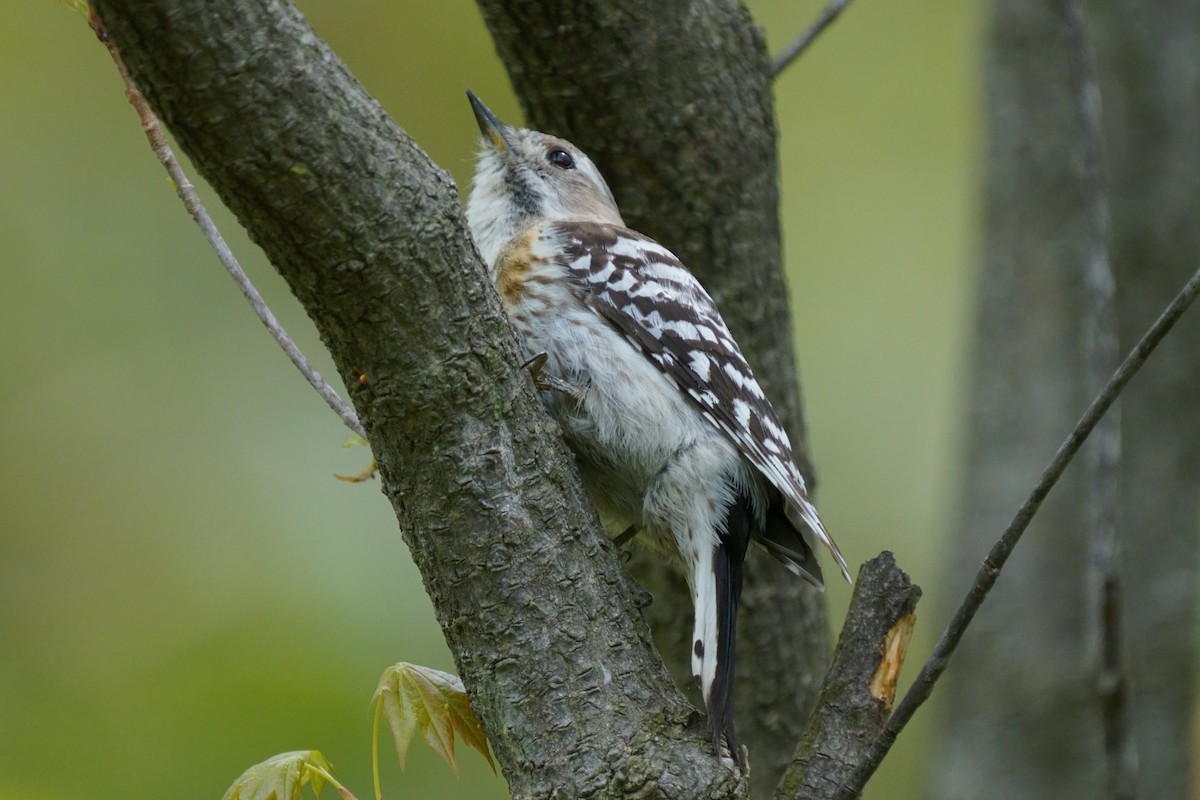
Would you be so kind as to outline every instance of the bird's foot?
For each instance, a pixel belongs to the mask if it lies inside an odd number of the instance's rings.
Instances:
[[[542,391],[556,391],[576,399],[580,396],[579,390],[566,382],[544,371],[548,358],[547,353],[542,352],[535,355],[522,364],[522,368],[528,370],[534,382],[536,388]]]
[[[613,539],[613,543],[619,548],[622,547],[636,536],[639,531],[639,527],[632,525]]]

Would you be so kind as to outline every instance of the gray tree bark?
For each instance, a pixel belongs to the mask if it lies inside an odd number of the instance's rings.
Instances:
[[[634,594],[576,481],[573,466],[517,363],[512,337],[467,234],[454,185],[373,102],[289,3],[265,0],[215,6],[195,0],[99,0],[93,4],[145,95],[200,171],[264,250],[313,318],[366,428],[384,485],[469,692],[515,797],[681,797],[745,795],[746,782],[711,756],[703,720],[670,683],[633,601]],[[572,80],[516,81],[537,125],[570,136],[595,155],[610,177],[631,223],[675,248],[710,286],[804,453],[780,257],[773,116],[766,49],[744,9],[721,2],[674,4],[648,17],[640,2],[603,3],[557,18],[557,5],[511,3],[484,7],[517,76],[531,76],[569,54]],[[754,749],[755,779],[766,783],[789,759],[828,653],[822,605],[798,581],[759,558],[744,594],[743,644],[761,648],[739,687],[744,736]],[[690,617],[690,608],[659,597],[678,624]],[[523,25],[506,41],[504,19]],[[566,86],[581,92],[587,102],[571,103]]]
[[[891,713],[895,698],[896,684],[916,621],[915,609],[922,591],[896,566],[892,553],[887,551],[864,564],[857,577],[846,622],[834,651],[832,663],[821,691],[816,712],[808,720],[806,730],[773,796],[777,800],[821,800],[834,797],[865,759]]]
[[[987,78],[989,129],[985,243],[962,541],[952,567],[954,576],[969,576],[1086,403],[1082,342],[1087,241],[1079,123],[1075,117],[1060,4],[1019,0],[994,4],[988,37]],[[1094,798],[1106,796],[1104,749],[1088,631],[1088,514],[1081,470],[1073,468],[1051,495],[968,633],[944,681],[932,796],[944,798]],[[1140,758],[1139,797],[1176,798],[1188,795],[1192,746],[1190,722],[1195,702],[1197,533],[1200,493],[1200,322],[1194,315],[1175,330],[1123,397],[1122,516],[1125,631],[1132,660],[1134,731]],[[1111,195],[1113,259],[1123,348],[1135,341],[1200,262],[1200,66],[1200,7],[1189,0],[1149,3],[1092,2],[1089,16],[1100,74]]]

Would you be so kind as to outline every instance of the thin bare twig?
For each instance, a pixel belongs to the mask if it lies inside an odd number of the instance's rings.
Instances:
[[[772,77],[777,78],[781,72],[800,56],[828,26],[832,24],[852,0],[830,0],[814,22],[803,32],[791,42],[773,59],[772,70]]]
[[[1122,638],[1122,585],[1119,572],[1119,543],[1117,527],[1120,495],[1121,421],[1119,400],[1097,427],[1088,454],[1091,488],[1090,509],[1089,622],[1094,681],[1103,729],[1108,779],[1108,796],[1114,800],[1131,800],[1135,795],[1138,755],[1133,731],[1128,660]],[[1085,336],[1085,358],[1089,391],[1099,391],[1116,364],[1119,354],[1114,277],[1109,254],[1109,209],[1102,140],[1102,101],[1082,0],[1063,0],[1064,32],[1069,55],[1072,93],[1080,126],[1088,249],[1085,278],[1088,303]]]
[[[290,338],[238,262],[206,210],[170,148],[160,124],[144,97],[131,78],[118,51],[105,30],[102,22],[92,10],[89,15],[89,23],[99,39],[106,47],[126,87],[126,96],[138,115],[142,127],[156,156],[168,173],[185,208],[196,222],[204,236],[259,318],[288,357],[327,404],[352,431],[365,439],[366,434],[355,412],[323,378]]]
[[[837,800],[852,800],[860,796],[863,787],[873,774],[917,709],[927,700],[968,626],[994,584],[1009,556],[1044,500],[1103,415],[1200,293],[1200,269],[1198,269],[1111,376],[1103,391],[1095,398],[1062,444],[1004,533],[988,554],[965,598],[941,636],[913,684],[874,743],[867,757],[842,788]]]

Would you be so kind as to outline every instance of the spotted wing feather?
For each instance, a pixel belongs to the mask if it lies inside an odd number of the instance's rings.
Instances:
[[[673,379],[742,453],[786,499],[805,525],[830,548],[844,574],[848,575],[843,557],[808,500],[804,481],[795,465],[789,439],[708,293],[669,250],[643,235],[618,226],[579,221],[549,223],[556,229],[569,273],[585,302]]]

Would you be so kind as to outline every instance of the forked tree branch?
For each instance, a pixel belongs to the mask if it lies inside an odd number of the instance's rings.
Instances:
[[[264,1],[228,9],[216,31],[203,4],[101,0],[96,3],[136,65],[133,71],[204,173],[257,237],[325,334],[344,378],[359,364],[372,374],[371,387],[350,387],[379,455],[385,485],[451,645],[516,796],[601,795],[638,790],[644,796],[693,797],[697,786],[728,796],[745,790],[705,753],[702,727],[663,679],[620,572],[524,377],[516,373],[513,344],[469,242],[452,185],[365,95],[289,5]],[[989,556],[970,593],[842,796],[855,797],[933,686],[1032,516],[1098,420],[1200,290],[1198,271],[1093,402]],[[620,762],[618,785],[574,770],[570,758],[598,748]],[[357,156],[348,161],[328,152],[333,139]],[[262,119],[246,113],[245,97],[258,97]],[[300,121],[278,136],[282,120]],[[683,770],[663,775],[663,762]],[[584,632],[604,630],[602,641]]]
[[[866,758],[838,793],[838,800],[852,800],[860,795],[864,787],[918,708],[928,699],[971,621],[994,585],[1004,565],[1042,503],[1098,422],[1200,293],[1200,269],[1198,269],[1126,357],[1100,393],[1091,403],[1055,455],[1003,534],[986,557],[966,597],[943,632],[916,679],[873,744]]]
[[[692,798],[698,791],[734,798],[744,793],[744,778],[712,756],[702,719],[672,685],[654,651],[625,575],[581,490],[570,459],[519,364],[510,328],[471,241],[454,185],[364,91],[289,2],[262,0],[225,5],[217,16],[203,0],[95,0],[95,7],[139,88],[214,189],[254,236],[316,324],[349,391],[379,463],[380,477],[464,681],[514,796]],[[354,379],[356,367],[371,376],[366,386]]]

